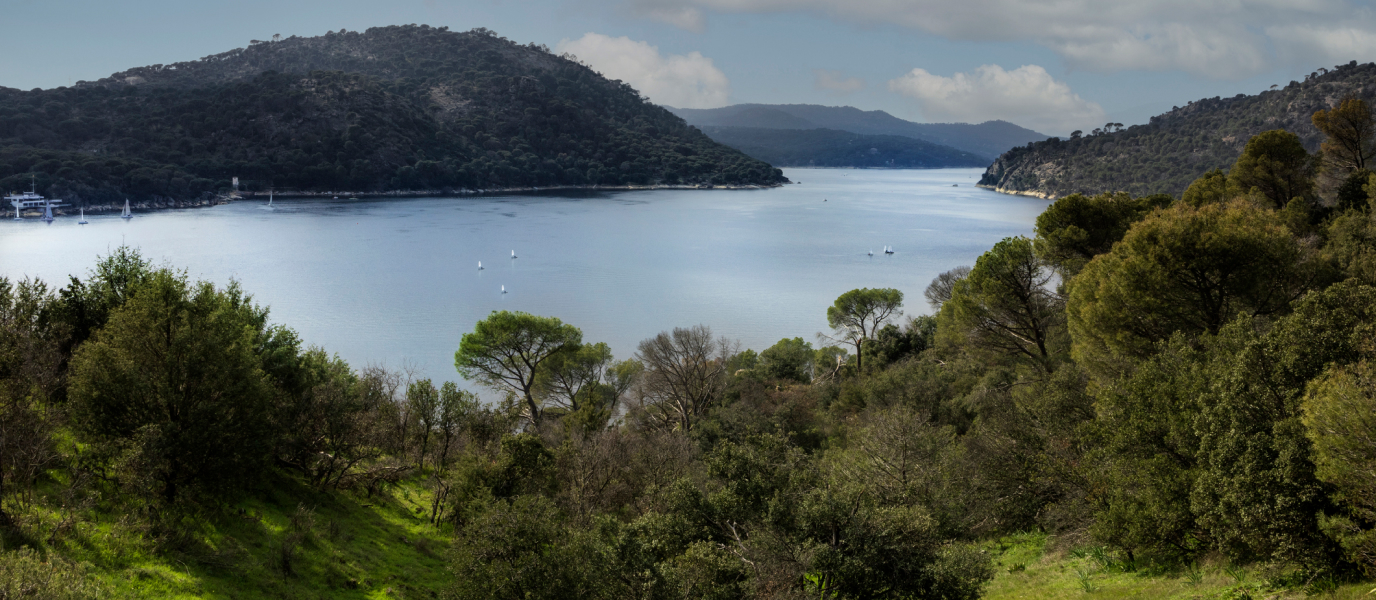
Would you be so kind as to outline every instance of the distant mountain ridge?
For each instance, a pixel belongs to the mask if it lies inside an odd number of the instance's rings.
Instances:
[[[263,42],[185,63],[141,67],[70,87],[28,91],[0,87],[0,190],[27,188],[30,172],[37,176],[40,192],[80,204],[106,204],[129,196],[138,201],[202,199],[228,190],[236,176],[250,189],[371,192],[464,190],[567,186],[730,185],[777,185],[787,181],[776,168],[715,142],[668,111],[649,102],[627,84],[607,80],[588,67],[533,44],[519,45],[483,28],[463,33],[425,26],[395,26]]]
[[[715,109],[669,109],[690,124],[699,127],[753,127],[779,129],[831,129],[866,135],[899,135],[949,147],[976,155],[990,161],[1012,148],[1050,137],[1005,121],[989,121],[978,124],[952,123],[917,123],[897,118],[882,110],[865,111],[849,106],[739,104]]]
[[[1149,123],[1072,139],[1051,139],[1010,150],[990,165],[979,185],[1007,192],[1054,198],[1076,193],[1128,192],[1136,196],[1157,193],[1181,194],[1190,183],[1211,169],[1230,169],[1251,137],[1266,130],[1282,129],[1295,133],[1310,152],[1317,151],[1324,137],[1310,121],[1315,111],[1334,107],[1349,94],[1376,104],[1376,64],[1354,62],[1316,71],[1302,81],[1294,81],[1282,88],[1267,90],[1255,95],[1239,94],[1230,98],[1215,97],[1198,100],[1151,118]]]
[[[865,135],[830,129],[799,129],[703,126],[702,131],[715,140],[777,167],[811,167],[898,168],[903,169],[934,168],[985,167],[989,161],[983,157],[946,146],[897,135]]]

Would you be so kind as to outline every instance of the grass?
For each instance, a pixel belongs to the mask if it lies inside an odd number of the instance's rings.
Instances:
[[[98,507],[72,497],[41,496],[22,517],[23,527],[2,539],[8,550],[25,544],[50,557],[57,556],[78,565],[81,576],[104,588],[110,598],[234,599],[281,598],[320,599],[433,599],[449,580],[444,554],[451,533],[428,524],[429,492],[421,480],[409,480],[374,496],[351,493],[321,493],[289,477],[279,476],[265,489],[207,516],[183,518],[175,536],[158,538],[137,519],[102,513]],[[996,576],[984,591],[986,600],[1038,599],[1289,600],[1307,597],[1302,589],[1269,589],[1260,572],[1245,565],[1206,562],[1165,568],[1148,562],[1134,563],[1102,547],[1084,547],[1065,552],[1050,550],[1045,533],[1025,533],[988,543],[997,565]],[[1309,586],[1315,597],[1339,600],[1373,600],[1376,584],[1320,581]],[[76,510],[56,511],[53,506],[77,506]]]
[[[996,576],[986,589],[984,600],[1038,599],[1042,600],[1142,599],[1165,600],[1226,600],[1261,599],[1286,600],[1312,597],[1337,600],[1370,600],[1376,597],[1372,582],[1341,585],[1325,581],[1312,588],[1323,591],[1311,596],[1301,589],[1270,589],[1255,572],[1243,566],[1220,564],[1199,564],[1168,568],[1150,564],[1132,564],[1102,548],[1084,548],[1066,552],[1049,551],[1047,547],[1047,535],[1040,533],[1027,533],[1004,538],[988,546],[996,559]]]
[[[22,542],[49,556],[56,555],[79,565],[114,598],[233,599],[278,598],[321,599],[433,598],[447,583],[445,552],[450,534],[428,523],[429,493],[420,481],[408,481],[373,497],[350,493],[321,493],[291,478],[277,477],[272,486],[239,503],[216,510],[211,516],[183,519],[172,535],[157,539],[138,521],[86,507],[76,517],[44,507],[59,505],[52,497],[36,503],[23,517]]]

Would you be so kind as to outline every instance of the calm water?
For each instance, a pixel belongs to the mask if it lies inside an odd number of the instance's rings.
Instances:
[[[278,200],[270,210],[260,202],[141,214],[126,222],[115,215],[90,216],[84,227],[68,216],[53,223],[0,221],[0,277],[36,276],[61,286],[70,274],[85,275],[98,257],[125,242],[147,256],[221,284],[234,278],[271,310],[273,320],[295,328],[309,344],[320,345],[355,364],[413,365],[435,379],[458,379],[451,363],[461,335],[492,310],[508,309],[558,317],[583,329],[585,340],[609,342],[619,359],[630,356],[639,341],[665,329],[702,323],[759,351],[784,337],[813,338],[826,328],[825,310],[840,293],[859,287],[895,287],[905,292],[907,314],[929,313],[921,292],[936,273],[972,261],[1004,236],[1027,235],[1046,201],[976,189],[980,169],[889,171],[791,169],[786,176],[802,183],[769,190],[713,191],[686,190],[390,200]],[[895,255],[882,255],[884,245],[894,246]]]

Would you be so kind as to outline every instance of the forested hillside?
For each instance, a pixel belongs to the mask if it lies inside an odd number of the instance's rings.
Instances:
[[[0,88],[0,190],[28,188],[30,174],[37,175],[40,192],[81,204],[156,197],[193,198],[226,190],[237,176],[251,189],[364,192],[576,185],[775,185],[785,180],[777,169],[716,143],[623,83],[606,80],[584,65],[533,45],[522,46],[482,29],[461,33],[424,26],[399,26],[264,42],[192,62],[144,67],[66,88],[26,91]]]
[[[990,121],[978,124],[954,123],[917,123],[900,119],[880,110],[866,111],[847,106],[739,104],[715,109],[670,109],[690,124],[700,127],[744,127],[778,129],[831,129],[866,135],[897,135],[945,146],[980,156],[987,162],[1012,148],[1032,142],[1044,140],[1049,136],[1003,121]]]
[[[716,141],[739,150],[752,157],[779,167],[846,167],[869,168],[907,168],[985,167],[988,163],[984,158],[952,148],[897,135],[864,135],[829,129],[779,129],[744,127],[721,127],[705,126],[701,130]]]
[[[1336,207],[1316,195],[1316,162],[1295,134],[1274,130],[1254,136],[1231,168],[1203,175],[1182,196],[1072,195],[1056,200],[1036,221],[1035,237],[1004,238],[968,266],[951,265],[923,294],[933,316],[897,289],[854,289],[817,308],[832,329],[815,343],[789,336],[763,350],[745,349],[708,325],[671,324],[623,358],[558,317],[496,310],[453,341],[455,374],[488,394],[486,403],[457,385],[375,366],[356,367],[302,341],[235,284],[220,288],[120,247],[59,289],[37,280],[0,283],[0,597],[447,598],[454,600],[674,600],[967,600],[992,597],[1369,598],[1376,566],[1376,175],[1362,166],[1376,151],[1376,122],[1367,103],[1350,98],[1324,114],[1323,171],[1344,183]]]
[[[1316,71],[1303,80],[1256,94],[1200,99],[1151,119],[1149,123],[1125,128],[1116,123],[1066,139],[1053,138],[1007,151],[990,166],[979,184],[1005,191],[1060,197],[1068,194],[1124,191],[1134,194],[1168,193],[1178,195],[1194,180],[1210,170],[1227,168],[1237,159],[1250,137],[1265,130],[1282,129],[1298,134],[1307,150],[1316,152],[1323,137],[1310,121],[1315,111],[1330,108],[1350,94],[1368,100],[1376,99],[1376,64],[1353,63]]]

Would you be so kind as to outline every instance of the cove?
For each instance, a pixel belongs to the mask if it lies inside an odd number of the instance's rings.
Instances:
[[[760,190],[700,190],[590,191],[450,198],[351,200],[312,199],[238,202],[213,207],[142,213],[123,221],[116,214],[91,216],[83,227],[71,216],[46,224],[38,220],[0,221],[0,274],[13,280],[32,275],[60,288],[72,274],[84,277],[97,259],[123,243],[137,248],[148,258],[220,284],[236,278],[258,303],[270,306],[272,320],[296,329],[307,344],[322,346],[356,366],[413,366],[421,376],[458,381],[451,362],[461,336],[492,310],[518,310],[559,318],[582,329],[585,341],[607,341],[618,359],[630,357],[639,341],[676,326],[708,325],[717,333],[758,351],[785,337],[800,337],[817,345],[816,333],[827,331],[825,310],[839,294],[858,287],[894,287],[904,292],[906,315],[929,313],[921,292],[937,273],[959,265],[972,265],[979,255],[1005,236],[1032,235],[1034,221],[1048,201],[975,188],[981,169],[899,170],[785,169],[786,176],[799,184]]]

